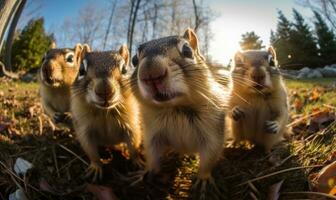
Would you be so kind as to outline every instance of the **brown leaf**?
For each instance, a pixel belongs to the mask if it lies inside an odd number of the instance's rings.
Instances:
[[[90,192],[99,200],[118,200],[118,199],[113,192],[111,188],[104,186],[100,185],[88,184],[86,189]]]
[[[285,180],[281,180],[281,181],[274,184],[270,186],[269,190],[268,191],[267,200],[278,200],[280,195],[280,192],[279,194],[282,185],[284,181]]]
[[[336,182],[336,161],[334,161],[334,162],[326,166],[319,172],[317,176],[315,188],[318,192],[329,193],[333,193],[335,192]]]

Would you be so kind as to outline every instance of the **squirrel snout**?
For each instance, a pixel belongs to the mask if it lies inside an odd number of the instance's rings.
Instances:
[[[158,85],[162,83],[164,81],[168,74],[167,69],[163,70],[165,71],[159,70],[161,71],[155,70],[157,71],[151,71],[142,76],[141,79],[145,84],[150,85]]]
[[[251,78],[255,83],[260,84],[264,84],[266,75],[265,76],[265,72],[261,71],[253,71],[251,74]]]
[[[114,93],[115,93],[111,83],[107,80],[103,80],[103,81],[98,82],[96,86],[95,87],[94,91],[96,95],[100,98],[105,100],[105,101],[109,100],[113,97]]]

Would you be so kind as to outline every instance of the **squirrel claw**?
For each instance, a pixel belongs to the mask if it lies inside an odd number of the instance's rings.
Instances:
[[[232,111],[232,118],[236,121],[237,121],[245,117],[245,115],[241,108],[237,106],[233,108]]]
[[[60,113],[62,112],[58,112],[54,114],[53,119],[55,123],[68,123],[73,120],[72,119],[72,118],[70,113],[68,112]]]
[[[205,200],[208,199],[206,193],[207,195],[207,187],[208,185],[212,187],[214,189],[215,193],[213,195],[214,199],[218,199],[222,196],[221,193],[214,180],[211,176],[210,178],[206,179],[200,179],[199,177],[193,185],[192,188],[193,191],[198,191],[196,190],[200,187],[199,193],[200,193],[199,199],[201,200]]]
[[[102,173],[103,173],[101,164],[95,163],[91,163],[89,167],[87,168],[85,177],[89,178],[89,177],[93,176],[92,181],[94,182],[98,180],[101,180],[102,178]]]
[[[275,134],[279,131],[279,123],[276,121],[266,121],[265,126],[265,128],[268,133]]]

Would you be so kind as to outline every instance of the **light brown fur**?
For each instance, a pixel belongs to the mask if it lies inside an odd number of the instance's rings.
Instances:
[[[54,44],[49,51],[47,51],[45,56],[44,56],[42,65],[38,74],[38,78],[40,86],[39,91],[41,98],[42,105],[46,114],[53,120],[55,120],[55,117],[62,115],[69,115],[70,109],[70,88],[77,74],[79,67],[79,58],[82,46],[78,43],[74,49],[63,48],[65,49],[55,49]],[[66,61],[66,57],[69,53],[73,53],[73,63],[70,64]]]
[[[235,142],[238,143],[243,140],[248,140],[261,145],[264,147],[266,152],[270,151],[274,145],[282,141],[285,134],[288,116],[287,93],[279,71],[276,66],[270,66],[265,55],[271,55],[273,58],[273,63],[276,65],[276,56],[274,51],[271,47],[268,51],[249,51],[241,53],[237,53],[235,59],[236,65],[233,69],[231,78],[232,82],[231,95],[229,102],[229,107],[231,111],[230,129]],[[258,84],[251,79],[252,75],[259,76],[265,76],[265,88],[253,88],[253,84]],[[267,124],[271,123],[275,125],[274,133],[270,133]],[[237,111],[237,107],[242,113],[238,120],[233,117]]]
[[[129,87],[125,82],[127,75],[122,75],[119,67],[120,63],[125,63],[125,66],[128,66],[128,53],[127,47],[123,46],[119,52],[90,52],[88,47],[84,48],[82,56],[83,62],[87,62],[87,72],[81,80],[76,80],[72,89],[71,106],[71,110],[73,114],[74,124],[78,140],[91,161],[90,169],[94,174],[94,179],[102,175],[100,157],[98,153],[98,146],[109,146],[122,143],[126,143],[130,151],[132,159],[136,159],[137,153],[141,140],[141,133],[140,124],[138,116],[139,115],[137,103],[135,99],[128,88]],[[100,105],[98,98],[94,92],[101,89],[104,91],[111,90],[113,96],[109,102],[109,105]],[[110,88],[105,84],[110,83]],[[127,54],[123,55],[126,50]]]
[[[185,33],[184,37],[169,37],[156,40],[144,44],[139,47],[139,52],[135,59],[139,60],[136,70],[132,77],[132,88],[135,95],[140,102],[140,108],[144,126],[144,141],[145,153],[147,161],[147,171],[157,173],[160,169],[159,162],[165,151],[171,149],[181,154],[198,154],[200,160],[198,177],[200,181],[208,181],[211,177],[211,172],[216,163],[221,156],[224,139],[224,113],[226,102],[226,95],[221,85],[216,82],[198,49],[198,41],[196,35],[192,30],[188,29]],[[167,92],[166,96],[169,100],[160,101],[160,97],[155,97],[156,94],[150,92],[148,88],[143,92],[145,86],[142,79],[150,74],[149,77],[157,76],[164,73],[165,70],[168,76],[162,81],[166,88]],[[178,49],[181,42],[188,42],[193,52],[194,58],[190,59],[186,59],[182,57]],[[173,91],[183,94],[170,99],[169,95],[173,95]]]

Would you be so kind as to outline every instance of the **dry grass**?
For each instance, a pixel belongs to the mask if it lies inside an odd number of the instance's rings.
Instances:
[[[29,199],[92,199],[93,195],[87,191],[87,184],[91,182],[84,178],[84,173],[89,161],[75,139],[73,131],[64,129],[53,131],[47,119],[42,113],[37,94],[37,83],[28,84],[16,83],[1,78],[0,86],[0,199],[8,199],[8,195],[18,188],[22,188]],[[336,104],[336,88],[331,80],[314,81],[302,82],[289,80],[288,85],[292,95],[294,91],[302,98],[317,85],[327,91],[321,93],[321,97],[311,102],[305,102],[302,109],[298,111],[292,110],[291,115],[303,118],[299,124],[301,129],[284,142],[278,145],[271,155],[265,155],[260,148],[245,149],[225,148],[223,156],[213,173],[217,184],[222,193],[221,199],[235,200],[246,199],[266,199],[270,186],[283,180],[280,199],[317,199],[316,193],[297,193],[304,191],[311,191],[311,183],[314,175],[321,167],[335,158],[336,141],[335,137],[336,129],[335,122],[312,133],[308,130],[309,118],[303,119],[313,110],[328,105],[335,108]],[[104,166],[104,179],[97,184],[110,187],[120,199],[189,199],[195,197],[190,190],[196,174],[197,159],[192,156],[179,157],[173,154],[169,154],[163,164],[163,171],[152,183],[146,182],[131,188],[123,178],[128,172],[138,170],[123,155],[123,151],[119,149],[101,149],[103,158],[112,158],[112,161]],[[23,157],[35,166],[31,169],[24,178],[13,173],[13,165],[17,157]],[[208,195],[208,199],[214,199],[211,190]]]

